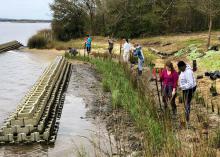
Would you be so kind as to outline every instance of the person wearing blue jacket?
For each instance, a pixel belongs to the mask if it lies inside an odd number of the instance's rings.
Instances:
[[[86,38],[85,44],[88,55],[90,54],[91,50],[92,39],[90,35],[87,35],[87,40]]]
[[[144,61],[144,57],[142,49],[140,45],[139,44],[135,44],[135,47],[133,55],[137,57],[138,57],[138,74],[141,75],[142,75]]]

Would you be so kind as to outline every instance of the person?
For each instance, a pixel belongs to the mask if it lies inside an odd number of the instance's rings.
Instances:
[[[160,75],[160,80],[162,83],[162,96],[165,109],[167,108],[168,102],[170,102],[174,116],[176,114],[177,110],[176,104],[175,102],[176,96],[176,92],[178,80],[178,74],[174,68],[172,62],[168,61],[165,63],[165,67],[162,71]]]
[[[144,57],[142,49],[140,45],[139,44],[135,44],[135,47],[133,55],[137,57],[138,57],[138,72],[139,76],[142,75],[144,61]]]
[[[131,46],[128,39],[125,39],[125,42],[123,46],[124,53],[123,54],[123,58],[124,62],[128,63],[129,59],[129,55],[131,50]]]
[[[88,56],[90,54],[91,50],[92,39],[90,35],[87,35],[86,42],[85,40],[85,45],[87,52]]]
[[[78,53],[77,49],[69,47],[68,50],[69,48],[69,53],[74,56],[76,56]]]
[[[183,61],[179,61],[177,65],[180,72],[179,81],[179,85],[181,89],[183,92],[183,96],[185,111],[187,124],[189,125],[190,117],[191,102],[193,95],[196,90],[197,84],[196,86],[196,81],[192,68],[187,64]]]
[[[112,51],[114,47],[114,41],[110,36],[108,40],[109,47],[108,48],[110,56],[112,53]]]

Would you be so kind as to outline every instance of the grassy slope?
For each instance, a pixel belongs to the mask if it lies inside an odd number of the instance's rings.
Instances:
[[[147,92],[143,93],[139,93],[141,92],[139,87],[136,88],[133,81],[131,77],[138,77],[134,75],[132,76],[126,72],[128,67],[125,65],[117,63],[109,59],[102,59],[90,58],[89,62],[95,65],[96,70],[101,74],[102,78],[103,89],[107,92],[111,92],[112,96],[112,104],[114,109],[122,108],[126,111],[129,112],[137,127],[139,131],[143,132],[144,138],[143,143],[145,156],[152,156],[162,154],[172,153],[176,153],[176,149],[179,145],[179,143],[171,129],[170,126],[168,128],[169,123],[163,123],[166,122],[159,118],[156,111],[155,104],[149,96]],[[80,56],[78,59],[83,60]],[[172,149],[167,147],[172,146]],[[68,55],[66,57],[70,58]]]

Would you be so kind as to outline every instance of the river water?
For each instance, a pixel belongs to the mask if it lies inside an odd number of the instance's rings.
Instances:
[[[58,157],[75,157],[82,155],[83,153],[87,156],[95,156],[95,150],[88,139],[92,138],[92,141],[95,140],[94,134],[100,133],[103,135],[107,134],[105,128],[101,125],[94,121],[86,119],[86,113],[88,110],[88,105],[91,105],[95,100],[97,89],[93,89],[94,84],[98,84],[93,72],[88,69],[91,69],[83,64],[80,66],[74,66],[73,74],[70,81],[70,84],[67,90],[63,111],[60,122],[60,127],[55,145],[51,146],[38,144],[18,146],[0,146],[0,157],[41,157],[45,156]],[[31,52],[9,51],[0,54],[0,126],[13,110],[15,110],[17,105],[25,94],[32,86],[45,69],[57,55],[56,53],[42,52],[35,53]],[[7,42],[13,40],[17,40],[26,45],[28,38],[39,30],[46,28],[50,28],[50,24],[34,23],[35,24],[17,23],[0,23],[0,43]],[[106,148],[103,148],[107,150],[106,142],[102,140]],[[84,73],[82,76],[82,70]]]

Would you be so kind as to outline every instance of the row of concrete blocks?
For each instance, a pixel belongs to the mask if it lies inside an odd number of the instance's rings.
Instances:
[[[19,143],[24,142],[22,143],[29,142],[39,142],[48,141],[50,134],[49,136],[49,132],[46,131],[42,134],[41,134],[38,132],[34,132],[29,135],[28,135],[25,133],[21,133],[17,134],[17,136],[12,135],[14,134],[7,134],[3,136],[0,136],[0,141],[2,144],[7,142],[12,143]]]
[[[41,116],[45,106],[49,98],[51,92],[55,83],[56,83],[56,80],[53,76],[53,81],[49,81],[53,84],[51,86],[50,84],[48,91],[44,92],[42,92],[43,94],[43,98],[39,98],[39,104],[34,104],[36,103],[30,104],[33,105],[31,109],[32,109],[31,111],[27,111],[27,115],[26,116],[22,116],[20,117],[18,113],[16,113],[12,116],[10,118],[10,124],[13,125],[18,125],[22,126],[29,125],[37,125],[38,122]],[[57,72],[57,76],[59,76],[60,73],[56,71],[54,72]],[[23,110],[19,110],[21,111],[18,111],[19,113]],[[25,107],[21,108],[23,109]]]
[[[50,143],[52,140],[52,143],[54,143],[56,138],[56,135],[58,127],[55,124],[54,126],[55,122],[56,116],[55,114],[57,109],[53,109],[53,110],[50,115],[51,120],[49,121],[48,122],[46,128],[44,132],[40,137],[41,137],[40,140],[38,139],[40,138],[35,138],[37,139],[40,141],[48,141],[50,137],[50,140],[51,138]],[[58,100],[61,94],[62,89],[60,89],[59,91],[58,89],[58,93],[57,97],[58,96],[55,102],[55,104],[58,104],[59,101]],[[30,138],[28,138],[29,140],[28,141],[34,142],[33,138],[30,139]],[[25,138],[24,137],[23,142],[25,142],[28,140]],[[22,138],[18,138],[18,142],[20,141],[21,143],[20,139]],[[61,87],[63,88],[64,83],[63,85],[62,83]],[[65,75],[64,77],[66,77],[67,71]],[[55,127],[57,129],[51,129]],[[50,135],[53,134],[53,136]],[[24,134],[23,136],[25,137]],[[35,141],[37,141],[36,139]]]
[[[60,66],[61,65],[57,64],[54,69],[50,70],[53,72],[49,74],[50,75],[45,78],[47,79],[43,79],[41,83],[40,81],[40,84],[44,84],[43,88],[39,88],[39,85],[36,89],[31,95],[27,102],[23,105],[23,107],[19,113],[18,112],[18,117],[24,118],[22,117],[27,117],[29,118],[33,116],[33,115],[36,111],[39,105],[40,101],[45,95],[46,94],[50,94],[50,93],[52,90],[60,73]],[[43,102],[43,106],[45,106],[47,100],[44,100]],[[65,61],[61,62],[64,63],[64,62]]]
[[[40,77],[32,88],[25,96],[22,100],[19,106],[18,107],[17,112],[19,112],[23,106],[33,94],[33,93],[37,91],[35,90],[39,87],[45,87],[45,85],[46,85],[48,81],[45,80],[45,78],[48,79],[50,78],[48,77],[50,73],[51,75],[52,71],[51,69],[53,69],[55,65],[55,63],[57,63],[55,60],[44,72],[42,76]],[[55,59],[60,61],[60,58],[57,58]]]
[[[47,71],[46,69],[45,71],[38,81],[37,81],[33,87],[25,96],[21,102],[18,106],[18,107],[15,113],[10,116],[13,117],[18,117],[18,113],[21,111],[24,106],[24,105],[28,100],[28,98],[29,100],[32,94],[36,89],[38,86],[42,86],[42,84],[40,84],[44,78],[47,73],[51,68],[51,65],[48,69],[47,67]],[[44,84],[43,86],[45,86]]]
[[[46,122],[45,118],[40,118],[42,119],[36,128],[34,125],[25,125],[25,120],[27,119],[21,119],[23,120],[18,122],[19,125],[13,124],[12,124],[13,126],[12,127],[10,123],[13,123],[13,121],[7,122],[5,127],[3,127],[2,131],[0,133],[0,141],[8,140],[9,143],[11,140],[11,135],[17,134],[17,141],[20,141],[21,137],[24,137],[28,135],[26,134],[31,134],[33,140],[33,131],[39,131],[38,133],[40,134],[42,131],[43,133],[43,135],[41,136],[43,140],[48,140],[48,139],[50,135],[50,129],[52,125],[51,126],[52,122],[49,121],[47,125],[50,126],[45,129],[45,130],[43,129],[45,128],[44,126]],[[49,113],[48,111],[46,115],[43,115],[43,117],[45,117],[49,115]],[[48,110],[51,105],[48,105],[46,109],[44,110]],[[52,117],[52,120],[56,118],[54,117]],[[51,98],[53,97],[55,96],[51,96]],[[30,139],[31,138],[26,138],[28,139]],[[62,76],[64,74],[60,75]],[[25,127],[20,127],[23,126]],[[61,67],[60,69],[62,69]],[[63,69],[65,69],[64,67]],[[59,77],[61,78],[63,77]],[[33,141],[32,139],[31,141]],[[7,136],[8,135],[10,136]],[[16,140],[16,137],[15,138]]]
[[[4,52],[17,49],[21,47],[22,46],[24,46],[22,44],[17,41],[13,41],[3,44],[0,45],[0,52]]]
[[[59,108],[59,104],[61,100],[63,104],[64,103],[61,99],[62,92],[64,85],[66,78],[67,80],[67,75],[69,66],[67,66],[66,71],[64,77],[64,79],[61,85],[60,84],[60,88],[58,91],[57,96],[54,102],[54,106],[51,112],[50,113],[50,120],[46,123],[45,130],[43,133],[44,134],[39,134],[39,132],[31,133],[31,136],[27,136],[28,133],[28,128],[25,133],[19,133],[17,138],[17,142],[27,142],[27,141],[31,142],[48,141],[50,138],[52,133],[53,135],[50,141],[55,141],[56,134],[57,132],[55,128],[53,127],[58,128],[56,124],[55,126],[56,120],[56,114],[58,113],[57,111]],[[6,136],[2,137],[3,138],[10,142],[14,142],[14,137],[11,136],[13,134],[6,134],[10,136]],[[42,131],[43,129],[43,125],[39,128],[40,124],[38,127],[38,129]],[[47,114],[49,117],[49,113],[47,110]],[[54,100],[54,97],[52,97],[52,100]],[[30,128],[29,128],[30,131],[32,129]],[[56,91],[57,89],[53,90]],[[59,87],[57,86],[56,86],[57,88]],[[0,139],[1,140],[1,137]]]
[[[62,74],[63,78],[62,77],[58,78],[60,79],[58,80],[51,97],[50,101],[48,103],[48,108],[46,108],[44,112],[44,116],[42,117],[40,121],[41,126],[42,127],[38,128],[40,132],[43,128],[43,123],[44,125],[46,121],[49,121],[46,124],[48,125],[44,127],[45,129],[45,131],[51,132],[51,128],[53,124],[54,126],[54,122],[53,120],[57,117],[55,116],[56,110],[56,104],[60,102],[59,101],[63,86],[61,82],[61,81],[65,82],[66,78],[66,74],[65,76],[64,72],[66,73],[68,72],[67,67],[69,66],[66,66],[63,70],[61,76]]]
[[[65,90],[65,86],[69,83],[70,73],[71,75],[71,70],[72,66],[69,64],[66,69],[66,71],[64,75],[64,77],[60,86],[55,100],[54,103],[51,113],[49,116],[50,122],[46,127],[45,131],[50,133],[50,142],[54,143],[56,138],[59,127],[59,121],[58,121],[61,115],[62,109],[64,102],[65,95],[64,97],[63,93]]]

